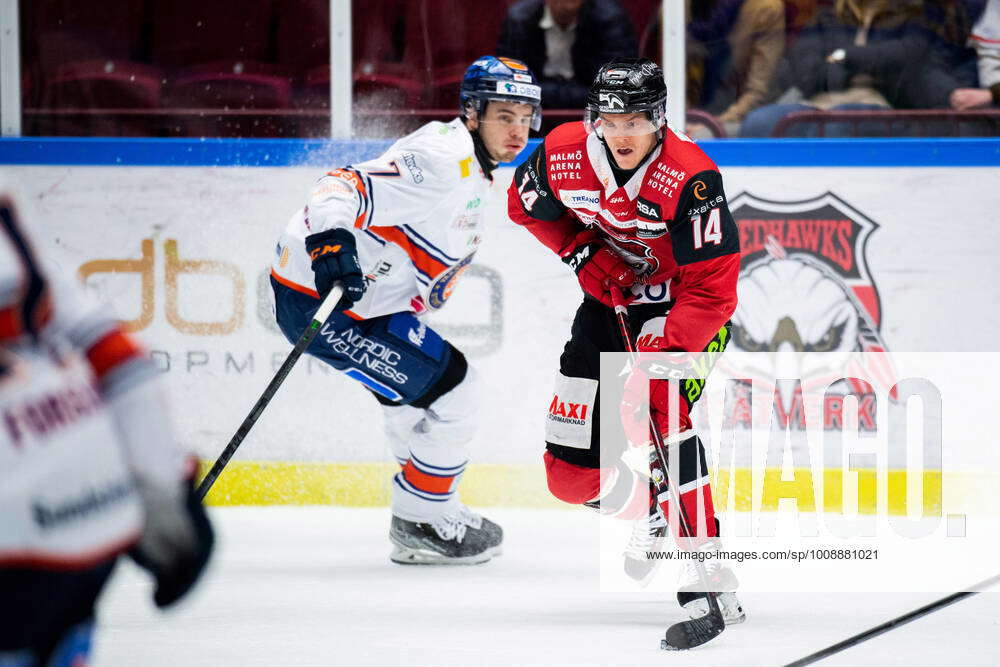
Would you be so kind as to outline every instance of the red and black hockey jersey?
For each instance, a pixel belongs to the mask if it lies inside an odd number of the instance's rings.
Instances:
[[[605,145],[596,135],[587,133],[581,121],[557,126],[517,170],[508,193],[508,214],[514,222],[525,227],[545,245],[564,258],[575,249],[577,234],[587,228],[597,230],[608,246],[633,267],[641,284],[635,288],[636,302],[673,301],[662,339],[649,347],[670,351],[701,351],[733,313],[737,303],[736,287],[740,260],[738,231],[728,207],[718,167],[688,138],[665,127],[663,141],[620,188],[617,183]]]

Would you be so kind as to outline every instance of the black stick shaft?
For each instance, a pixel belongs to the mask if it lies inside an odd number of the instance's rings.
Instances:
[[[257,421],[302,354],[312,342],[319,330],[342,295],[342,288],[337,284],[323,301],[310,324],[303,332],[296,344],[236,432],[211,469],[201,481],[196,491],[197,497],[202,500],[226,466],[240,445]]]
[[[665,445],[653,418],[651,412],[649,416],[650,429],[653,435],[653,446],[663,470],[664,474],[662,483],[669,493],[670,502],[677,508],[680,527],[690,546],[694,535],[691,522],[676,490],[667,478],[668,466],[668,459]],[[622,301],[620,296],[617,292],[613,292],[614,309],[623,341],[634,367],[638,360],[637,351],[631,337],[627,314],[627,307]],[[721,612],[716,593],[709,590],[707,573],[704,565],[700,560],[694,559],[695,569],[704,588],[709,606],[712,612],[721,616]]]
[[[842,641],[786,665],[785,667],[799,667],[815,663],[832,655],[901,626],[928,614],[948,606],[982,591],[1000,582],[1000,574],[975,585],[968,591],[957,592],[902,615]]]

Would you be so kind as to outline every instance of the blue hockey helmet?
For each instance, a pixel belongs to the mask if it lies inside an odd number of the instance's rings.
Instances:
[[[529,104],[534,108],[530,127],[537,131],[541,123],[541,88],[532,72],[523,62],[511,58],[486,55],[479,58],[470,65],[463,76],[460,91],[460,109],[464,117],[471,109],[481,116],[489,100],[498,100]]]

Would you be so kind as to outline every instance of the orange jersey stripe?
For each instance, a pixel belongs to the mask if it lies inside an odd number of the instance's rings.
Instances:
[[[416,268],[432,278],[437,277],[449,267],[433,257],[425,251],[412,243],[402,230],[392,227],[371,227],[369,231],[401,247],[408,255]]]
[[[280,275],[272,268],[271,273],[271,277],[284,286],[317,299],[320,297],[317,291],[313,289],[296,283]]]
[[[319,295],[317,291],[307,287],[298,284],[281,276],[272,268],[271,275],[277,282],[295,291],[305,294],[314,298],[319,299]],[[341,311],[353,319],[361,321],[363,317],[349,310]]]
[[[356,174],[345,169],[336,169],[327,173],[327,175],[339,178],[345,181],[357,190],[363,203],[361,214],[357,216],[353,226],[356,228],[363,228],[367,219],[367,210],[370,202],[363,180]]]
[[[438,476],[425,473],[419,470],[413,465],[412,461],[408,461],[403,468],[403,475],[407,482],[417,489],[428,493],[441,494],[449,493],[454,482],[455,476]]]
[[[86,353],[97,377],[101,378],[115,367],[127,361],[142,356],[142,350],[134,340],[119,329],[115,329],[96,342]]]

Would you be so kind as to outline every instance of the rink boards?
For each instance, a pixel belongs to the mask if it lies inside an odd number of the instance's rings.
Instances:
[[[266,275],[277,235],[323,168],[376,155],[385,142],[173,142],[138,140],[21,140],[0,142],[0,164],[34,209],[36,236],[67,274],[78,273],[94,293],[109,300],[150,348],[171,389],[180,438],[206,461],[215,459],[290,349],[271,322]],[[799,261],[842,289],[875,340],[889,351],[995,351],[1000,279],[995,255],[1000,243],[995,217],[1000,207],[1000,141],[971,141],[725,142],[704,144],[723,170],[727,195],[743,234],[746,273]],[[555,368],[580,296],[573,274],[530,236],[506,219],[504,191],[514,170],[499,169],[492,201],[484,203],[487,226],[481,251],[446,308],[429,321],[467,354],[486,385],[480,433],[470,447],[472,461],[462,487],[463,499],[474,505],[556,506],[546,491],[540,457]],[[209,497],[216,504],[300,504],[381,505],[387,503],[392,459],[380,433],[378,407],[361,389],[305,358],[290,376]],[[910,471],[910,487],[921,482],[924,512],[939,512],[946,493],[948,509],[978,510],[1000,467],[1000,457],[990,439],[992,414],[968,430],[982,456],[957,469]],[[816,486],[839,483],[845,473],[812,455],[813,469],[768,476],[747,457],[717,481],[735,477],[735,509],[749,508],[748,486],[773,485],[754,493],[763,505],[816,479]],[[905,512],[906,472],[898,469],[879,479],[880,504],[858,491],[859,512]],[[812,293],[781,292],[792,310],[826,309]],[[816,493],[812,506],[800,501],[799,510],[839,510],[835,500]],[[783,302],[752,304],[754,312],[780,313]],[[852,487],[864,487],[864,471],[850,474]]]

